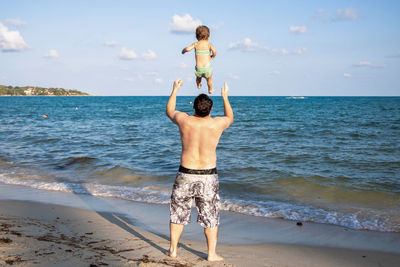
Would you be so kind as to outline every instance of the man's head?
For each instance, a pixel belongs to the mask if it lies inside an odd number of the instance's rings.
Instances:
[[[201,117],[205,117],[209,115],[211,110],[212,110],[213,102],[209,96],[205,94],[200,94],[195,98],[193,107],[195,110],[195,114]]]
[[[210,36],[210,32],[208,27],[203,25],[202,26],[198,26],[196,29],[196,37],[198,41],[203,40],[208,40],[209,36]]]

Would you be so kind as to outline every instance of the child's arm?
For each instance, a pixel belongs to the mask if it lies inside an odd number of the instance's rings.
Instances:
[[[211,57],[212,59],[216,57],[216,50],[212,44],[211,42],[210,44],[210,48],[212,52],[212,53]]]
[[[182,50],[182,54],[183,54],[190,51],[191,50],[195,48],[195,43],[191,44],[190,46],[186,47]]]

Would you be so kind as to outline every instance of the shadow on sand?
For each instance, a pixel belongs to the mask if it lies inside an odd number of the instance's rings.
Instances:
[[[83,187],[81,188],[85,191],[82,194],[76,193],[69,183],[64,183],[71,191],[90,207],[92,211],[94,211],[99,215],[111,223],[117,226],[133,235],[147,243],[151,246],[160,251],[161,253],[166,254],[169,250],[161,247],[155,243],[132,228],[129,224],[135,225],[144,225],[140,221],[136,219],[128,218],[122,214],[111,212],[105,212],[97,211],[90,201],[83,197],[83,195],[89,195],[96,199],[96,202],[103,206],[107,208],[107,210],[112,210],[112,207],[105,201],[100,198],[93,195]],[[208,255],[207,254],[193,249],[179,242],[179,247],[180,247],[197,256],[206,260]],[[148,226],[146,227],[148,231],[169,242],[170,241],[170,237],[155,230]]]

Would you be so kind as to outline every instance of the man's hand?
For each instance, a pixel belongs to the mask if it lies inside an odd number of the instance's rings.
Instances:
[[[175,80],[175,81],[173,85],[173,90],[178,90],[183,84],[183,83],[182,79],[179,79]]]
[[[234,118],[233,111],[229,102],[228,96],[229,88],[227,83],[225,81],[224,85],[225,86],[221,88],[221,96],[223,97],[224,109],[224,116],[222,117],[217,117],[221,124],[220,123],[222,130],[224,130],[230,126],[233,122]]]
[[[175,110],[176,104],[176,99],[178,90],[183,84],[183,83],[182,79],[176,79],[173,85],[173,89],[168,101],[166,109],[166,115],[170,118],[172,122],[179,125],[180,121],[182,121],[185,117],[189,116],[186,113]]]
[[[221,88],[221,95],[223,98],[227,98],[228,96],[229,88],[226,82],[224,82],[224,86],[225,87]]]

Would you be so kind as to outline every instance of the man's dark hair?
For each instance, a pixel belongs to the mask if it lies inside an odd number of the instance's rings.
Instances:
[[[207,40],[209,38],[210,34],[209,28],[207,26],[201,25],[196,28],[196,37],[198,41],[203,40]]]
[[[213,102],[209,96],[205,94],[200,94],[195,98],[194,103],[195,114],[201,117],[204,117],[209,115],[213,105]]]

